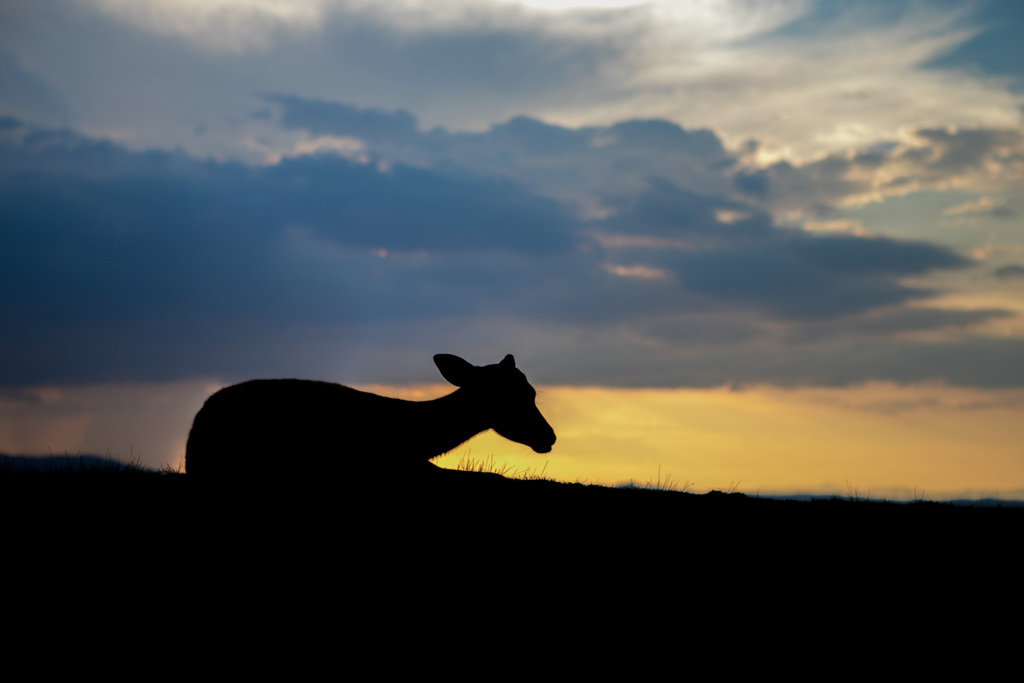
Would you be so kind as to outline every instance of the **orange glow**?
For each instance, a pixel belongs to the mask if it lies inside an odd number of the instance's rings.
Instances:
[[[988,391],[952,388],[940,385],[902,386],[880,383],[851,388],[786,388],[756,387],[743,390],[543,388],[538,403],[559,437],[552,453],[539,456],[492,433],[484,433],[436,462],[451,468],[461,459],[488,460],[521,472],[544,470],[545,476],[564,481],[611,484],[633,481],[640,485],[660,479],[694,492],[734,489],[751,495],[806,493],[896,499],[970,497],[1024,498],[1024,421],[1020,420],[1024,391]]]
[[[759,386],[742,389],[618,389],[538,386],[538,405],[559,436],[552,453],[541,455],[488,431],[435,461],[450,468],[465,459],[506,470],[506,475],[539,474],[562,481],[605,484],[662,482],[697,493],[733,489],[752,495],[803,493],[900,499],[945,500],[954,497],[1024,499],[1024,410],[1024,390],[981,390],[948,387],[940,384],[905,386],[877,382],[850,388],[779,388]],[[215,382],[104,385],[32,389],[33,400],[0,399],[0,453],[98,453],[128,459],[132,453],[148,466],[180,465],[190,422],[205,398],[220,385]],[[450,384],[405,386],[360,386],[363,390],[413,400],[426,400],[451,392]]]

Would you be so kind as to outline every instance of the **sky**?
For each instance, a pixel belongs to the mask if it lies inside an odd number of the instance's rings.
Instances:
[[[441,460],[490,459],[513,469],[591,483],[670,481],[687,490],[947,497],[1024,498],[1024,53],[1024,6],[1012,0],[592,2],[285,0],[7,0],[0,13],[0,453],[96,453],[180,466],[191,417],[216,388],[254,377],[312,377],[419,400],[448,392],[430,358],[436,353],[454,353],[482,366],[514,353],[560,439],[549,455],[484,434]]]

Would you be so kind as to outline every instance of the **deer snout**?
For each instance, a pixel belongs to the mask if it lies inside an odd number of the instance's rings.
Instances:
[[[550,452],[556,440],[556,437],[552,429],[548,425],[548,432],[549,432],[543,440],[539,440],[535,443],[531,444],[531,448],[537,453],[541,454]]]

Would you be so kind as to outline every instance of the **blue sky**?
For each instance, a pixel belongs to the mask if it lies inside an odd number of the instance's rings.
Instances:
[[[1024,388],[1024,125],[1023,9],[1015,2],[854,2],[532,3],[439,0],[432,2],[85,0],[78,2],[6,2],[0,10],[0,339],[0,386],[21,411],[32,387],[294,376],[394,384],[435,381],[430,355],[448,351],[484,363],[514,352],[529,375],[557,385],[622,387],[851,386],[874,381],[995,389]]]

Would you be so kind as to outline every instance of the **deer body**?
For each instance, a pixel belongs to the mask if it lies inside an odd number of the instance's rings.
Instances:
[[[212,395],[195,417],[186,448],[186,472],[191,476],[211,478],[299,474],[314,475],[326,470],[366,469],[365,463],[377,462],[387,467],[414,467],[450,450],[488,428],[542,453],[550,451],[556,436],[535,405],[535,392],[509,355],[499,364],[479,368],[455,356],[441,354],[433,358],[444,377],[460,388],[439,399],[418,402],[385,397],[333,383],[292,379],[254,380],[227,387]]]

